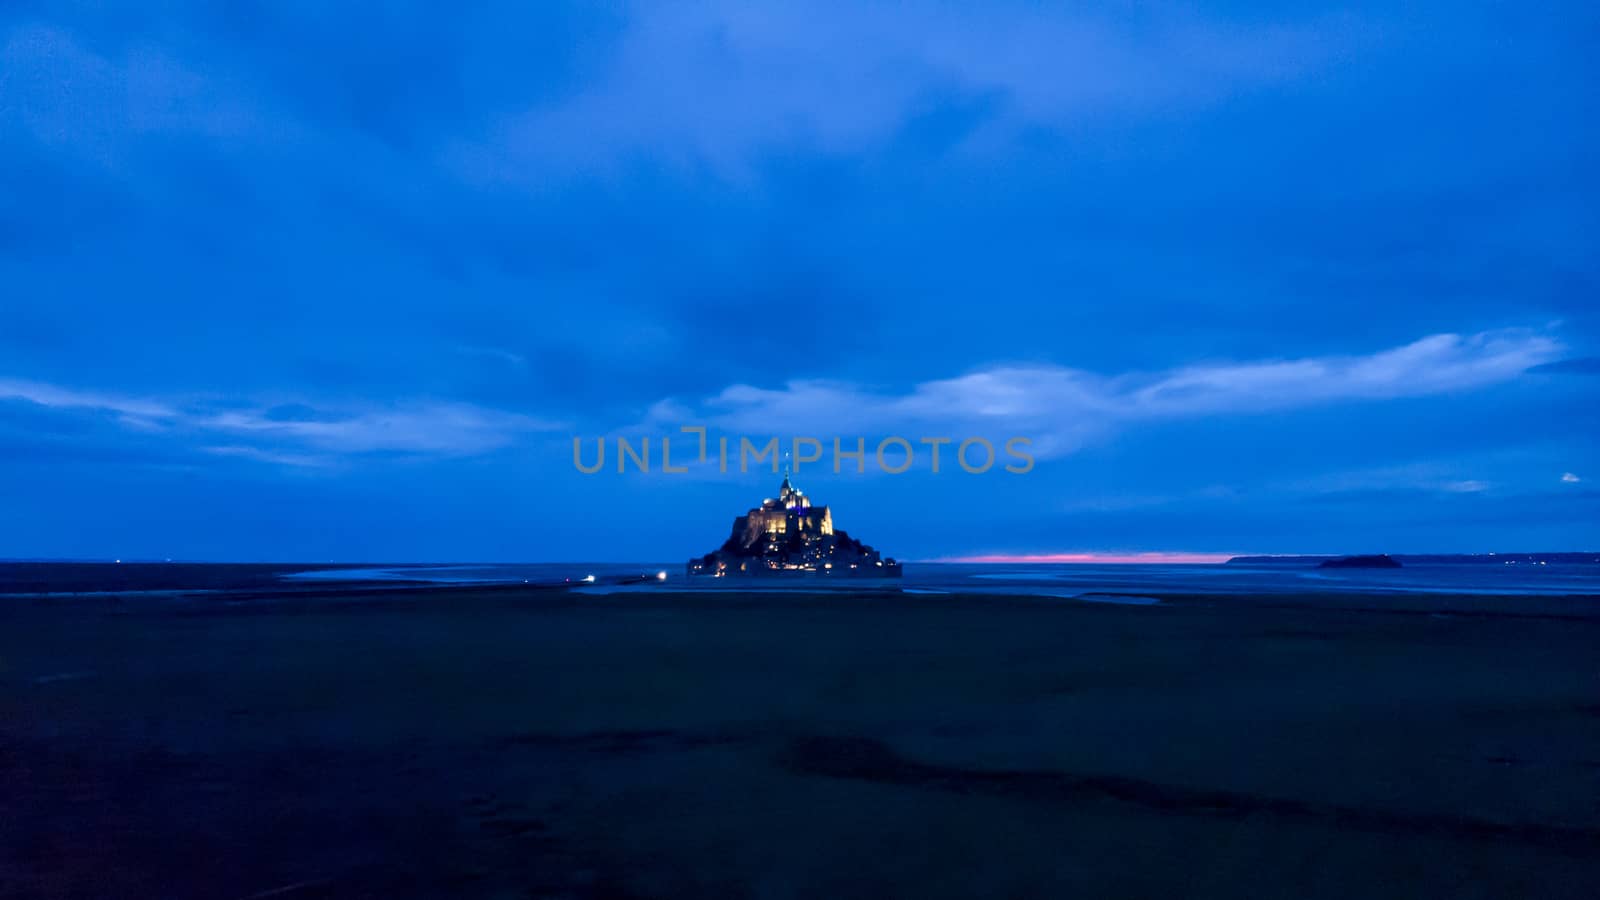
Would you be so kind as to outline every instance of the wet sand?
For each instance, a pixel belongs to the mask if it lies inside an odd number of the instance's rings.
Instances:
[[[949,897],[1000,896],[1591,897],[1600,893],[1600,629],[1594,601],[1252,600],[1166,596],[1154,605],[946,596],[612,594],[480,590],[255,600],[250,603],[0,599],[0,897],[413,897]]]

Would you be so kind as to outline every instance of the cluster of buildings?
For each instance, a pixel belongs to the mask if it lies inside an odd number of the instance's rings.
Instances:
[[[735,519],[730,536],[719,549],[688,562],[687,571],[690,576],[715,577],[806,575],[849,577],[900,577],[901,564],[835,528],[828,506],[813,506],[805,494],[794,487],[786,471],[777,499],[767,498],[760,505]]]

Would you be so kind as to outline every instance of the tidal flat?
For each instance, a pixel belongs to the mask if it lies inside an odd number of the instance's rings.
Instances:
[[[333,589],[283,600],[0,599],[0,896],[37,898],[882,897],[1596,897],[1600,879],[1600,603],[1572,599],[1553,612],[1510,597],[1422,608],[1369,597],[1326,603],[1173,596],[1147,606],[972,595],[655,593],[592,595],[507,589],[390,591],[381,596],[343,596]]]

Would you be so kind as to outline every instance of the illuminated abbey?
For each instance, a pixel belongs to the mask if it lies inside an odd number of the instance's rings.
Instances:
[[[828,506],[813,506],[804,493],[794,488],[786,472],[777,499],[765,499],[760,506],[735,519],[730,536],[718,550],[688,562],[689,576],[719,577],[800,574],[852,577],[900,577],[901,564],[835,528]]]

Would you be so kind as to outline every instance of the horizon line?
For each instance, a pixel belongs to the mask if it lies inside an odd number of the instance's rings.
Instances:
[[[1220,564],[1242,554],[1181,551],[1144,551],[1135,552],[1025,553],[1021,554],[993,553],[919,560],[918,562],[985,564],[1037,564],[1042,563],[1073,564]]]

